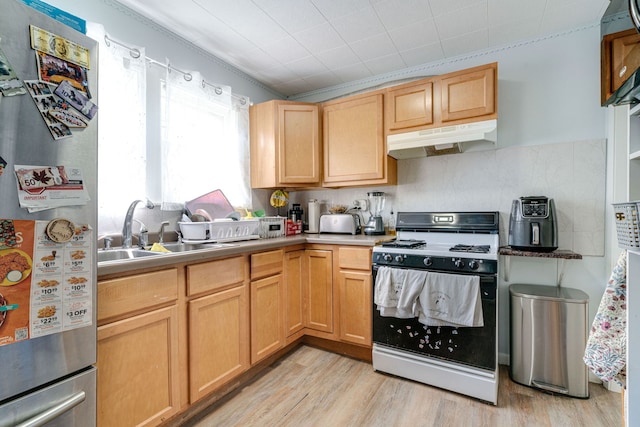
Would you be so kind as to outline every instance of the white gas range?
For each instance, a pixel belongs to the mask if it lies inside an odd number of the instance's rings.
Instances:
[[[375,370],[389,373],[446,389],[497,404],[498,371],[497,354],[497,287],[499,234],[499,212],[399,212],[397,218],[397,239],[374,247],[372,272],[374,279],[374,295],[378,273],[382,268],[402,274],[418,271],[437,274],[453,282],[466,279],[476,284],[481,302],[482,327],[434,326],[422,323],[425,319],[389,317],[374,304],[373,325],[373,366]]]

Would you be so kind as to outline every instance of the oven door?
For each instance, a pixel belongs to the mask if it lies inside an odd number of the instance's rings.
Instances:
[[[461,364],[491,371],[495,371],[497,354],[496,345],[497,336],[496,319],[497,295],[497,275],[480,275],[480,282],[484,327],[440,327],[426,326],[420,323],[417,318],[405,319],[381,316],[374,303],[373,310],[373,342],[382,345],[428,357],[436,358],[445,361],[453,361]],[[373,266],[373,283],[375,284],[377,266]]]

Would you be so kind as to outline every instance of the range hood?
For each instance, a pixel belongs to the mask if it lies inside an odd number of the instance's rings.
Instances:
[[[468,150],[495,148],[497,133],[497,119],[464,124],[430,129],[387,136],[387,149],[388,155],[397,159],[405,159],[437,155],[459,153]]]

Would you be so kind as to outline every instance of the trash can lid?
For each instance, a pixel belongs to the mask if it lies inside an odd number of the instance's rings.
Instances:
[[[577,289],[554,286],[537,285],[529,284],[513,284],[509,286],[511,296],[518,296],[527,298],[556,300],[566,302],[583,303],[588,302],[589,296],[583,291]]]

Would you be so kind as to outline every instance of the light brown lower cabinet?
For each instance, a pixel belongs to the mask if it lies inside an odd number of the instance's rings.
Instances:
[[[303,285],[304,285],[305,317],[304,321],[305,327],[313,330],[332,333],[333,329],[333,273],[332,250],[311,249],[305,250]]]
[[[283,284],[282,275],[278,275],[269,277],[251,282],[251,364],[254,364],[281,349],[284,345],[283,311],[282,307],[283,295]]]
[[[99,427],[157,426],[234,380],[254,365],[306,334],[319,338],[371,347],[371,248],[312,244],[309,249],[301,245],[287,252],[281,249],[236,256],[187,265],[181,264],[163,270],[140,273],[100,281],[98,287],[98,423]]]
[[[286,343],[288,344],[290,340],[297,339],[304,328],[303,293],[303,282],[302,278],[304,273],[304,250],[297,250],[285,253],[284,266],[284,297],[285,301],[284,320],[284,326]]]
[[[195,402],[249,368],[249,310],[247,285],[242,285],[193,300],[188,302],[189,330],[189,392],[191,402]]]
[[[339,304],[339,339],[346,342],[372,347],[372,300],[371,248],[342,247],[338,249],[338,267],[337,280]]]
[[[371,273],[351,271],[340,271],[338,284],[339,290],[340,307],[339,328],[339,338],[343,341],[361,345],[371,346],[372,334],[372,296]]]
[[[251,365],[255,364],[284,347],[284,283],[283,279],[284,255],[283,250],[274,250],[251,255],[250,276],[251,276],[250,293]]]
[[[178,310],[176,306],[169,306],[98,327],[98,350],[97,363],[98,375],[97,402],[97,423],[99,427],[156,426],[179,411],[178,338]]]

